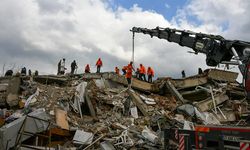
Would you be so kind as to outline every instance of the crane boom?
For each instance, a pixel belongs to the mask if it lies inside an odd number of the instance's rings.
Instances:
[[[206,54],[207,58],[205,63],[209,66],[216,66],[223,61],[230,61],[235,54],[232,50],[232,48],[236,49],[237,57],[242,57],[238,59],[244,60],[243,59],[243,50],[247,48],[250,48],[250,43],[248,42],[236,40],[227,40],[221,36],[219,35],[214,35],[201,33],[197,33],[190,31],[180,30],[168,28],[163,28],[157,27],[154,29],[150,29],[137,27],[133,27],[131,31],[134,33],[141,33],[148,34],[152,37],[157,37],[161,39],[164,39],[170,42],[178,43],[181,46],[189,47],[189,48],[193,49],[196,54],[201,53]]]

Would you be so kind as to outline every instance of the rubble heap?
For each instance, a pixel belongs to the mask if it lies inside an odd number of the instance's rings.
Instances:
[[[219,125],[249,126],[248,116],[249,116],[248,106],[242,86],[236,82],[237,73],[213,69],[209,69],[202,74],[181,79],[159,78],[151,84],[134,78],[132,80],[132,89],[128,89],[125,77],[114,73],[85,74],[69,76],[44,76],[28,77],[24,76],[6,77],[0,79],[0,149],[20,148],[43,149],[47,147],[54,148],[62,147],[68,149],[164,149],[164,129],[172,127],[192,130],[196,124],[203,125]]]

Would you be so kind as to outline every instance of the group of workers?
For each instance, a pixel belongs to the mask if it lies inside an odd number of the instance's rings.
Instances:
[[[22,72],[21,73],[22,76],[26,76],[27,74],[27,72],[26,67],[24,67],[20,69],[22,70],[18,73]],[[13,76],[13,70],[9,69],[11,70],[7,70],[5,73],[5,76]],[[28,75],[31,76],[32,76],[32,72],[30,68],[28,71]],[[35,76],[38,76],[38,72],[37,69],[34,73]]]
[[[64,75],[66,70],[68,69],[65,66],[65,60],[66,60],[64,57],[63,59],[59,61],[58,66],[57,75]],[[74,60],[71,64],[71,69],[70,74],[75,74],[76,71],[77,73],[77,69],[78,67],[76,61]],[[97,62],[96,63],[97,71],[95,72],[100,73],[101,68],[103,65],[101,58],[98,58]],[[86,73],[90,73],[90,66],[88,63],[85,67],[84,72]]]
[[[131,83],[131,79],[133,75],[133,70],[135,73],[135,77],[140,80],[150,82],[152,82],[152,78],[154,77],[154,72],[153,68],[149,66],[146,71],[146,69],[145,66],[142,64],[140,64],[139,68],[137,68],[136,72],[133,66],[133,62],[131,61],[128,65],[123,67],[122,70],[123,74],[127,79],[129,86]],[[65,74],[65,69],[66,71],[65,64],[65,58],[63,58],[63,59],[59,61],[58,66],[58,75],[61,75]],[[95,65],[97,68],[96,74],[101,72],[101,67],[103,66],[103,62],[102,62],[101,58],[98,58]],[[71,64],[71,74],[74,74],[77,68],[78,68],[75,59]],[[84,72],[86,73],[90,73],[90,66],[88,63],[85,67]],[[120,70],[116,65],[115,69],[115,73],[119,75],[120,75]],[[148,80],[146,80],[146,75],[148,76]]]
[[[96,73],[100,73],[101,69],[102,65],[103,67],[103,63],[101,59],[102,58],[98,58],[97,62],[96,63],[97,70]],[[90,73],[90,66],[88,63],[85,67],[84,73],[85,72],[86,73]]]
[[[137,71],[135,71],[133,67],[133,62],[129,62],[131,63],[126,66],[123,66],[122,71],[124,76],[125,75],[127,79],[127,77],[131,78],[132,76],[132,71],[133,69],[135,72],[135,77],[140,80],[151,82],[152,82],[152,78],[154,77],[154,69],[153,71],[152,67],[149,66],[147,69],[147,71],[144,65],[142,64],[140,64],[140,67],[135,70]],[[116,74],[120,74],[120,71],[118,67],[115,67],[115,70]],[[148,80],[146,80],[146,73],[148,77]],[[132,69],[131,71],[131,67],[132,65]]]

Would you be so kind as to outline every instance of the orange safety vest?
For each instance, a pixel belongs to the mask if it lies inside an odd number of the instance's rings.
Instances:
[[[127,67],[126,78],[132,78],[132,73],[133,67],[130,63]]]
[[[102,66],[102,62],[101,59],[98,59],[97,63],[96,61],[96,66]]]
[[[127,66],[125,66],[121,69],[123,70],[127,70]]]
[[[90,68],[89,65],[86,65],[85,70],[86,71],[90,72]]]
[[[147,73],[147,75],[150,75],[154,76],[154,72],[152,68],[148,68]]]
[[[140,74],[146,74],[146,70],[144,66],[142,66],[144,65],[140,66],[140,72],[139,70]]]

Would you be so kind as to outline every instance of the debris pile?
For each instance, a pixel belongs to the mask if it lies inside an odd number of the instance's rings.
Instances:
[[[213,69],[209,69],[202,74],[190,77],[180,79],[160,78],[152,83],[148,83],[134,78],[132,80],[132,88],[128,90],[126,80],[124,76],[109,72],[105,73],[89,73],[71,76],[20,76],[0,78],[0,149],[20,148],[41,149],[48,147],[53,149],[60,147],[66,149],[101,149],[105,150],[114,149],[164,149],[164,129],[174,127],[176,128],[192,130],[195,124],[206,125],[224,125],[245,126],[249,125],[248,119],[249,113],[244,91],[240,84],[236,82],[237,73]]]

